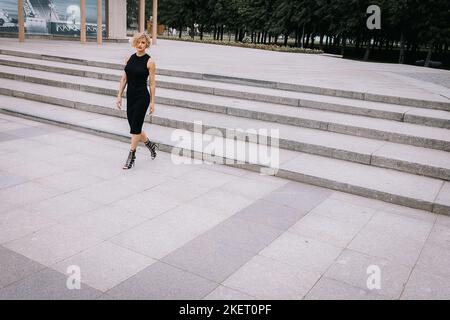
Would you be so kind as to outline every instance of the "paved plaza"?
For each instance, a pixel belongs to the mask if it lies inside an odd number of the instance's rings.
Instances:
[[[128,151],[128,144],[93,135],[1,114],[0,123],[0,299],[450,299],[450,217],[360,197],[227,166],[206,164],[174,164],[169,153],[160,152],[153,162],[144,146],[137,150],[137,166],[128,172],[121,169]],[[68,289],[68,279],[73,266],[80,268],[81,289]],[[375,267],[380,280],[378,288],[371,287],[369,279]]]
[[[144,123],[144,130],[162,147],[154,161],[141,143],[133,170],[121,170],[129,151],[127,114],[114,108],[123,61],[134,52],[129,43],[81,44],[75,41],[26,40],[23,44],[14,39],[0,39],[0,299],[287,299],[291,300],[340,299],[450,299],[450,71],[404,65],[355,61],[328,55],[297,54],[164,40],[148,50],[158,66],[155,114]],[[279,129],[279,163],[266,165],[248,160],[241,167],[211,164],[170,154],[178,145],[172,134],[177,130],[204,141],[206,148],[185,142],[184,151],[205,157],[214,155],[234,160],[239,157],[229,150],[209,150],[207,143],[227,130],[247,130],[236,137],[236,141],[255,141],[265,136],[264,129]],[[277,176],[260,175],[260,168],[275,169]],[[195,131],[198,120],[211,131]]]

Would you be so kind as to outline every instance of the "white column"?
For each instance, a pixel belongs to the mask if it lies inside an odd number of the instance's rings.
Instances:
[[[19,42],[24,42],[25,40],[25,36],[24,17],[24,8],[23,10],[24,5],[23,0],[18,0],[18,19],[19,37]]]
[[[97,42],[98,44],[102,44],[102,0],[97,0]]]
[[[86,43],[86,0],[80,0],[80,9],[81,13],[80,18],[80,39],[81,43]]]
[[[157,19],[157,6],[158,8],[157,0],[153,0],[152,19],[152,45],[156,45],[157,41],[157,28],[158,24]]]
[[[127,19],[126,1],[122,0],[109,0],[108,3],[108,20],[107,18],[108,24],[107,28],[108,32],[108,39],[127,39]]]
[[[145,31],[145,0],[139,0],[139,32],[141,32]]]

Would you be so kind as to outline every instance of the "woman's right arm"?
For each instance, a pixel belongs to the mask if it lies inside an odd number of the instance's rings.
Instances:
[[[121,109],[122,107],[122,99],[123,93],[127,84],[127,76],[125,72],[124,72],[120,80],[120,83],[117,97],[116,101],[116,105],[118,109]],[[125,65],[127,64],[128,60],[127,58],[127,62],[126,60]]]

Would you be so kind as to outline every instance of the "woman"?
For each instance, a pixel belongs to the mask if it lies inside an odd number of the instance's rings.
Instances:
[[[137,51],[127,59],[123,74],[121,78],[119,90],[116,102],[117,108],[122,109],[122,94],[127,84],[127,118],[130,126],[131,140],[131,146],[129,154],[123,169],[129,169],[133,167],[136,158],[135,153],[139,142],[142,141],[151,152],[151,158],[155,160],[156,154],[157,144],[149,140],[147,135],[142,129],[143,124],[147,109],[149,109],[149,114],[154,113],[155,87],[155,76],[156,70],[155,63],[146,52],[151,43],[150,37],[144,32],[136,34],[133,38],[133,46]],[[147,81],[148,77],[150,81],[150,94],[147,89]]]

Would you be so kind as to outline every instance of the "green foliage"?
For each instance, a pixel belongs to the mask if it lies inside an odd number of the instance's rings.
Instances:
[[[270,37],[269,45],[281,37],[293,39],[298,46],[301,38],[311,39],[317,36],[335,40],[332,44],[341,43],[341,39],[346,39],[345,43],[366,45],[372,40],[380,46],[396,43],[402,38],[409,47],[425,47],[433,44],[447,47],[450,40],[450,1],[446,0],[159,0],[159,22],[175,29],[197,28],[208,33],[217,30],[228,33],[229,37],[234,36],[237,42],[248,41],[255,43],[266,43],[266,38]],[[367,15],[366,8],[373,3],[381,7],[382,30],[368,30],[366,26]],[[132,15],[137,16],[138,0],[127,0],[129,23]],[[151,13],[152,0],[147,0],[147,16]]]

